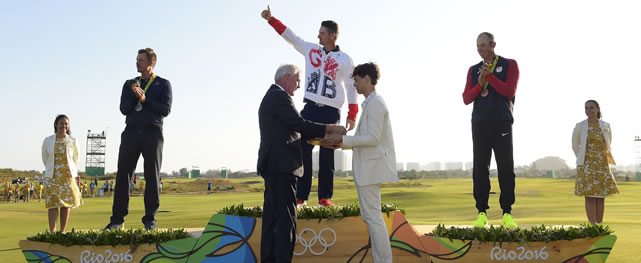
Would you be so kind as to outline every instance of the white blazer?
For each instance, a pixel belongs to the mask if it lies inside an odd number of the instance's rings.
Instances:
[[[45,138],[42,145],[42,160],[45,167],[45,177],[49,178],[53,178],[54,164],[54,149],[56,138],[56,134]],[[63,139],[65,140],[67,160],[72,177],[75,178],[78,176],[78,148],[77,144],[76,139],[69,135],[68,135]]]
[[[589,124],[587,119],[583,121],[578,123],[577,123],[574,129],[572,139],[572,147],[576,157],[577,156],[576,165],[583,165],[585,158],[587,141]],[[611,130],[609,123],[599,120],[599,125],[606,143],[608,163],[611,164],[615,164],[615,162],[611,152],[611,141],[612,137]]]
[[[396,168],[396,161],[394,144],[391,124],[387,108],[383,98],[373,91],[362,104],[363,111],[354,136],[343,135],[343,147],[353,147],[353,168],[355,183],[359,186],[364,186],[389,182],[398,182],[399,180]]]

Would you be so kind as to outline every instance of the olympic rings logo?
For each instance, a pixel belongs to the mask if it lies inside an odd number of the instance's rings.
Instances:
[[[309,249],[309,252],[316,256],[324,254],[328,249],[336,243],[336,234],[334,230],[329,228],[325,228],[321,230],[317,233],[313,230],[309,228],[304,228],[296,237],[296,243],[301,245],[304,248],[302,252],[296,252],[295,250],[293,254],[299,256],[305,254]],[[311,235],[311,239],[308,240],[304,238],[305,233],[310,233],[307,235]],[[318,247],[318,246],[322,247],[321,252],[315,251],[313,247]],[[327,241],[323,235],[326,231],[328,239]],[[329,239],[332,242],[328,242]]]

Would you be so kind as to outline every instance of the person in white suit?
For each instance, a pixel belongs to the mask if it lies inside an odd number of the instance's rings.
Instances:
[[[378,66],[371,62],[356,66],[352,74],[357,92],[365,96],[365,100],[362,104],[363,112],[354,135],[329,135],[321,140],[321,144],[327,147],[353,148],[353,165],[354,179],[358,196],[361,216],[367,224],[373,252],[374,262],[392,262],[392,252],[388,232],[381,211],[381,194],[380,187],[382,183],[395,182],[399,180],[396,168],[396,160],[392,128],[387,107],[383,99],[376,91],[375,87],[380,75]]]

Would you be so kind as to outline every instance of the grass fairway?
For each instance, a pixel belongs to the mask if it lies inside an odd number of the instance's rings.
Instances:
[[[443,223],[450,225],[462,224],[469,225],[475,219],[476,213],[471,192],[472,184],[471,179],[414,180],[410,188],[407,181],[383,187],[383,201],[388,202],[395,202],[405,209],[407,217],[413,225],[422,225]],[[563,225],[575,225],[586,222],[582,198],[573,195],[574,181],[554,179],[517,179],[516,203],[513,209],[513,215],[521,226],[544,224]],[[177,227],[202,228],[212,214],[224,206],[242,203],[252,206],[262,205],[262,192],[248,192],[246,193],[215,193],[211,195],[162,195],[160,210],[157,215],[158,226],[162,228]],[[641,183],[618,183],[622,194],[606,199],[605,218],[603,222],[615,230],[618,240],[609,258],[609,262],[639,262],[637,250],[641,245],[641,203]],[[18,241],[47,228],[47,215],[43,203],[33,202],[29,203],[0,203],[0,257],[2,262],[24,262],[24,257],[18,247]],[[107,225],[111,210],[112,198],[87,198],[84,205],[72,211],[70,226],[77,229],[99,229]],[[333,201],[338,204],[356,202],[356,193],[349,179],[337,179]],[[144,212],[142,197],[135,196],[131,198],[130,211],[125,227],[142,227],[140,220]],[[490,208],[488,215],[492,224],[499,224],[501,215],[497,193],[490,196]],[[492,179],[492,190],[498,192],[498,184],[496,178]],[[263,181],[260,179],[233,180],[237,182]],[[251,186],[258,188],[263,187],[259,183]],[[315,200],[314,191],[310,199]],[[202,189],[206,189],[206,181]]]

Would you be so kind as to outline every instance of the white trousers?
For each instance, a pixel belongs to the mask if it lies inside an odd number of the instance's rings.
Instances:
[[[389,236],[381,211],[381,199],[380,184],[373,184],[375,185],[360,186],[356,185],[360,209],[361,216],[368,226],[368,230],[371,241],[374,262],[379,262],[392,263],[392,254]]]

